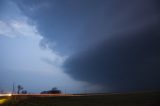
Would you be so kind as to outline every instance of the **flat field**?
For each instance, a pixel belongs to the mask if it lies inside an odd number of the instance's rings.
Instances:
[[[29,96],[22,95],[20,96],[18,95],[10,97],[7,102],[2,105],[3,106],[160,106],[160,92],[148,93],[139,93],[113,94],[91,94],[93,95],[87,94],[89,95],[69,96],[66,95],[62,96],[41,96],[27,95]]]

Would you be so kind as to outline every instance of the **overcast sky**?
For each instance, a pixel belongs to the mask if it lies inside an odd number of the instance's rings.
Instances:
[[[160,41],[160,7],[159,9],[160,2],[156,0],[81,0],[6,0],[1,0],[0,3],[0,77],[0,89],[11,92],[13,83],[22,85],[30,92],[39,92],[43,90],[47,90],[53,87],[57,87],[63,91],[67,89],[68,92],[77,93],[86,91],[95,92],[109,92],[155,90],[160,90]]]

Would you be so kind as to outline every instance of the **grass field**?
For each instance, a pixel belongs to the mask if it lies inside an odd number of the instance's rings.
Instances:
[[[159,92],[157,93],[139,93],[121,94],[113,94],[95,95],[91,95],[73,96],[52,96],[46,97],[40,96],[42,97],[34,96],[13,96],[9,98],[8,97],[8,102],[5,103],[1,106],[160,106],[160,94]]]

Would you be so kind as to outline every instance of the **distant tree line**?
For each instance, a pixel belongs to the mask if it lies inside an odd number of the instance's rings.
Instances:
[[[42,91],[41,94],[61,94],[61,90],[60,90],[55,87],[50,90],[46,91]]]
[[[16,90],[14,85],[13,83],[13,88],[12,93],[23,94],[27,94],[28,93],[27,90],[26,91],[22,85],[17,85],[16,88]],[[55,87],[50,90],[39,92],[42,94],[61,94],[61,90],[60,90],[56,87]],[[6,93],[2,90],[0,90],[0,93]]]
[[[24,87],[22,85],[18,85],[17,88],[18,89],[17,92],[19,94],[27,94],[27,90],[24,90]]]

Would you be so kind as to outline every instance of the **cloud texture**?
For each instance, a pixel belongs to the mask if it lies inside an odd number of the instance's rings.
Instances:
[[[34,0],[29,2],[28,0],[16,0],[18,5],[28,17],[35,21],[37,28],[41,34],[44,38],[41,44],[44,48],[46,45],[53,50],[65,55],[69,56],[64,63],[63,67],[66,73],[76,80],[85,81],[94,84],[99,84],[103,86],[108,90],[113,91],[127,91],[148,90],[150,89],[155,90],[160,89],[160,78],[158,77],[160,74],[159,69],[160,71],[160,42],[159,44],[160,38],[160,10],[159,6],[160,2],[157,0],[111,0],[66,0]]]

